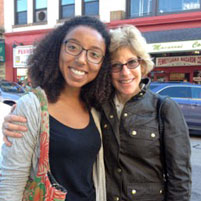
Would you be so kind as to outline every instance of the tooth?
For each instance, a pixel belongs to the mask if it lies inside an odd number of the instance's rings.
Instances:
[[[130,80],[123,80],[120,82],[124,83],[128,83],[131,82],[131,78]]]
[[[76,74],[79,75],[84,75],[86,73],[83,71],[76,70],[72,68],[71,70]]]

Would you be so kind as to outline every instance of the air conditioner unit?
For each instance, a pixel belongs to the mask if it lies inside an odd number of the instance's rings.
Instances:
[[[44,10],[36,11],[36,19],[35,17],[36,21],[37,22],[43,22],[47,21],[47,10],[46,9]]]

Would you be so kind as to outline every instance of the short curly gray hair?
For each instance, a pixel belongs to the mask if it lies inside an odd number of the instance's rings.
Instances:
[[[113,29],[110,30],[111,38],[111,42],[110,49],[111,57],[119,48],[124,47],[129,47],[134,53],[135,55],[141,59],[142,59],[141,67],[143,76],[147,75],[153,68],[154,66],[154,64],[148,52],[147,51],[147,44],[145,39],[142,35],[141,33],[135,26],[131,25],[124,25],[117,28]]]

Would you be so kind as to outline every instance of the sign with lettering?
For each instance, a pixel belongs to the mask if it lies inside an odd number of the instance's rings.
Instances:
[[[18,46],[14,48],[13,49],[13,64],[15,65],[12,65],[16,68],[17,66],[17,68],[21,67],[25,68],[23,67],[28,67],[27,64],[27,60],[30,54],[31,55],[33,52],[34,46],[30,45],[26,46]]]
[[[188,51],[201,50],[201,40],[194,40],[190,41],[184,41],[172,42],[156,43],[148,44],[148,52],[151,53],[169,52],[179,52]]]
[[[4,41],[0,41],[0,62],[5,62],[5,45]]]
[[[160,57],[156,58],[156,66],[158,67],[162,67],[169,66],[167,67],[174,66],[196,66],[200,65],[201,67],[201,56],[182,56],[178,57],[174,56],[172,57]]]

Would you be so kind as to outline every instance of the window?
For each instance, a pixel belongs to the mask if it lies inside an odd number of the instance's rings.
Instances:
[[[151,16],[162,15],[168,13],[176,13],[195,10],[200,10],[201,8],[201,0],[126,0],[126,6],[127,18],[135,18],[140,17]]]
[[[158,93],[161,95],[163,95],[175,98],[191,98],[191,88],[189,87],[170,87],[166,88]]]
[[[47,0],[34,0],[34,22],[46,22],[47,20]]]
[[[127,10],[128,18],[133,18],[137,17],[148,16],[152,15],[152,0],[129,0],[131,1],[127,1]]]
[[[162,14],[163,13],[167,13],[172,12],[176,13],[177,12],[189,10],[200,9],[200,0],[159,0],[158,7],[158,12]]]
[[[76,16],[75,15],[75,1],[73,0],[60,0],[60,19],[68,18]]]
[[[27,24],[27,0],[16,0],[15,3],[15,24]]]
[[[201,99],[201,87],[192,87],[192,98],[199,99]]]
[[[83,15],[94,16],[98,16],[99,14],[99,1],[97,0],[83,0],[82,9],[83,7],[82,11]]]

